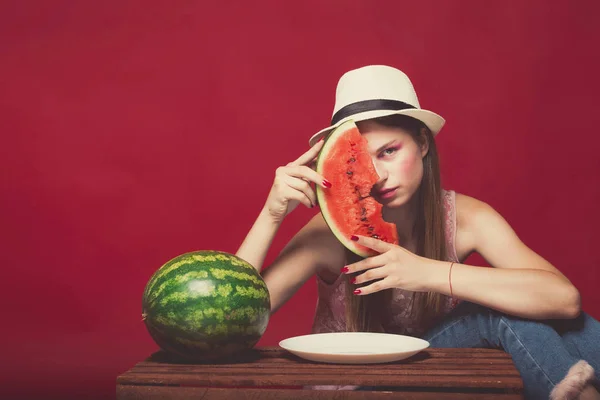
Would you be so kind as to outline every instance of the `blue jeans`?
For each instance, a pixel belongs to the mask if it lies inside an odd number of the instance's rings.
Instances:
[[[525,394],[528,399],[547,399],[554,386],[563,379],[572,365],[582,359],[586,361],[594,368],[596,380],[600,379],[600,322],[583,312],[577,318],[569,320],[549,320],[541,321],[525,319],[508,315],[473,303],[463,302],[435,327],[423,335],[423,339],[429,341],[432,348],[495,348],[502,349],[511,355],[514,363],[523,378]]]

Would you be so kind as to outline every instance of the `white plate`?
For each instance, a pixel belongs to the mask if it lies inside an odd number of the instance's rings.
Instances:
[[[379,333],[357,332],[339,332],[335,333],[328,333],[314,334],[292,337],[279,342],[279,346],[302,358],[313,361],[344,364],[365,364],[391,362],[407,358],[429,347],[429,342],[419,338],[402,335]]]

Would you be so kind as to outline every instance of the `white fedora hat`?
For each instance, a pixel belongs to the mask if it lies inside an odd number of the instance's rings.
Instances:
[[[406,74],[395,68],[383,65],[370,65],[349,71],[342,75],[337,85],[334,110],[330,126],[319,131],[309,139],[309,146],[313,145],[332,130],[346,121],[351,119],[357,122],[369,119],[396,114],[406,115],[422,121],[432,132],[434,136],[440,131],[445,122],[444,118],[433,112],[421,108],[414,87]]]

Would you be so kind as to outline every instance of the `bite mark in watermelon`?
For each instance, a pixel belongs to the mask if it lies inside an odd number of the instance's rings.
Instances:
[[[361,245],[350,239],[351,235],[359,235],[371,237],[393,244],[398,244],[398,237],[395,224],[384,221],[381,213],[383,206],[372,197],[370,192],[379,179],[367,147],[367,141],[360,133],[354,121],[347,121],[334,130],[325,141],[317,161],[316,171],[332,183],[332,187],[327,189],[316,186],[316,193],[324,219],[338,240],[347,248],[359,256],[366,257],[379,254],[373,250]]]

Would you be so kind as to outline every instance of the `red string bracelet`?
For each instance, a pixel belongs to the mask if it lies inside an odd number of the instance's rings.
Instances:
[[[454,263],[455,262],[452,262],[449,269],[449,282],[450,292],[450,296],[453,297],[453,292],[451,279],[451,275],[452,267]]]

